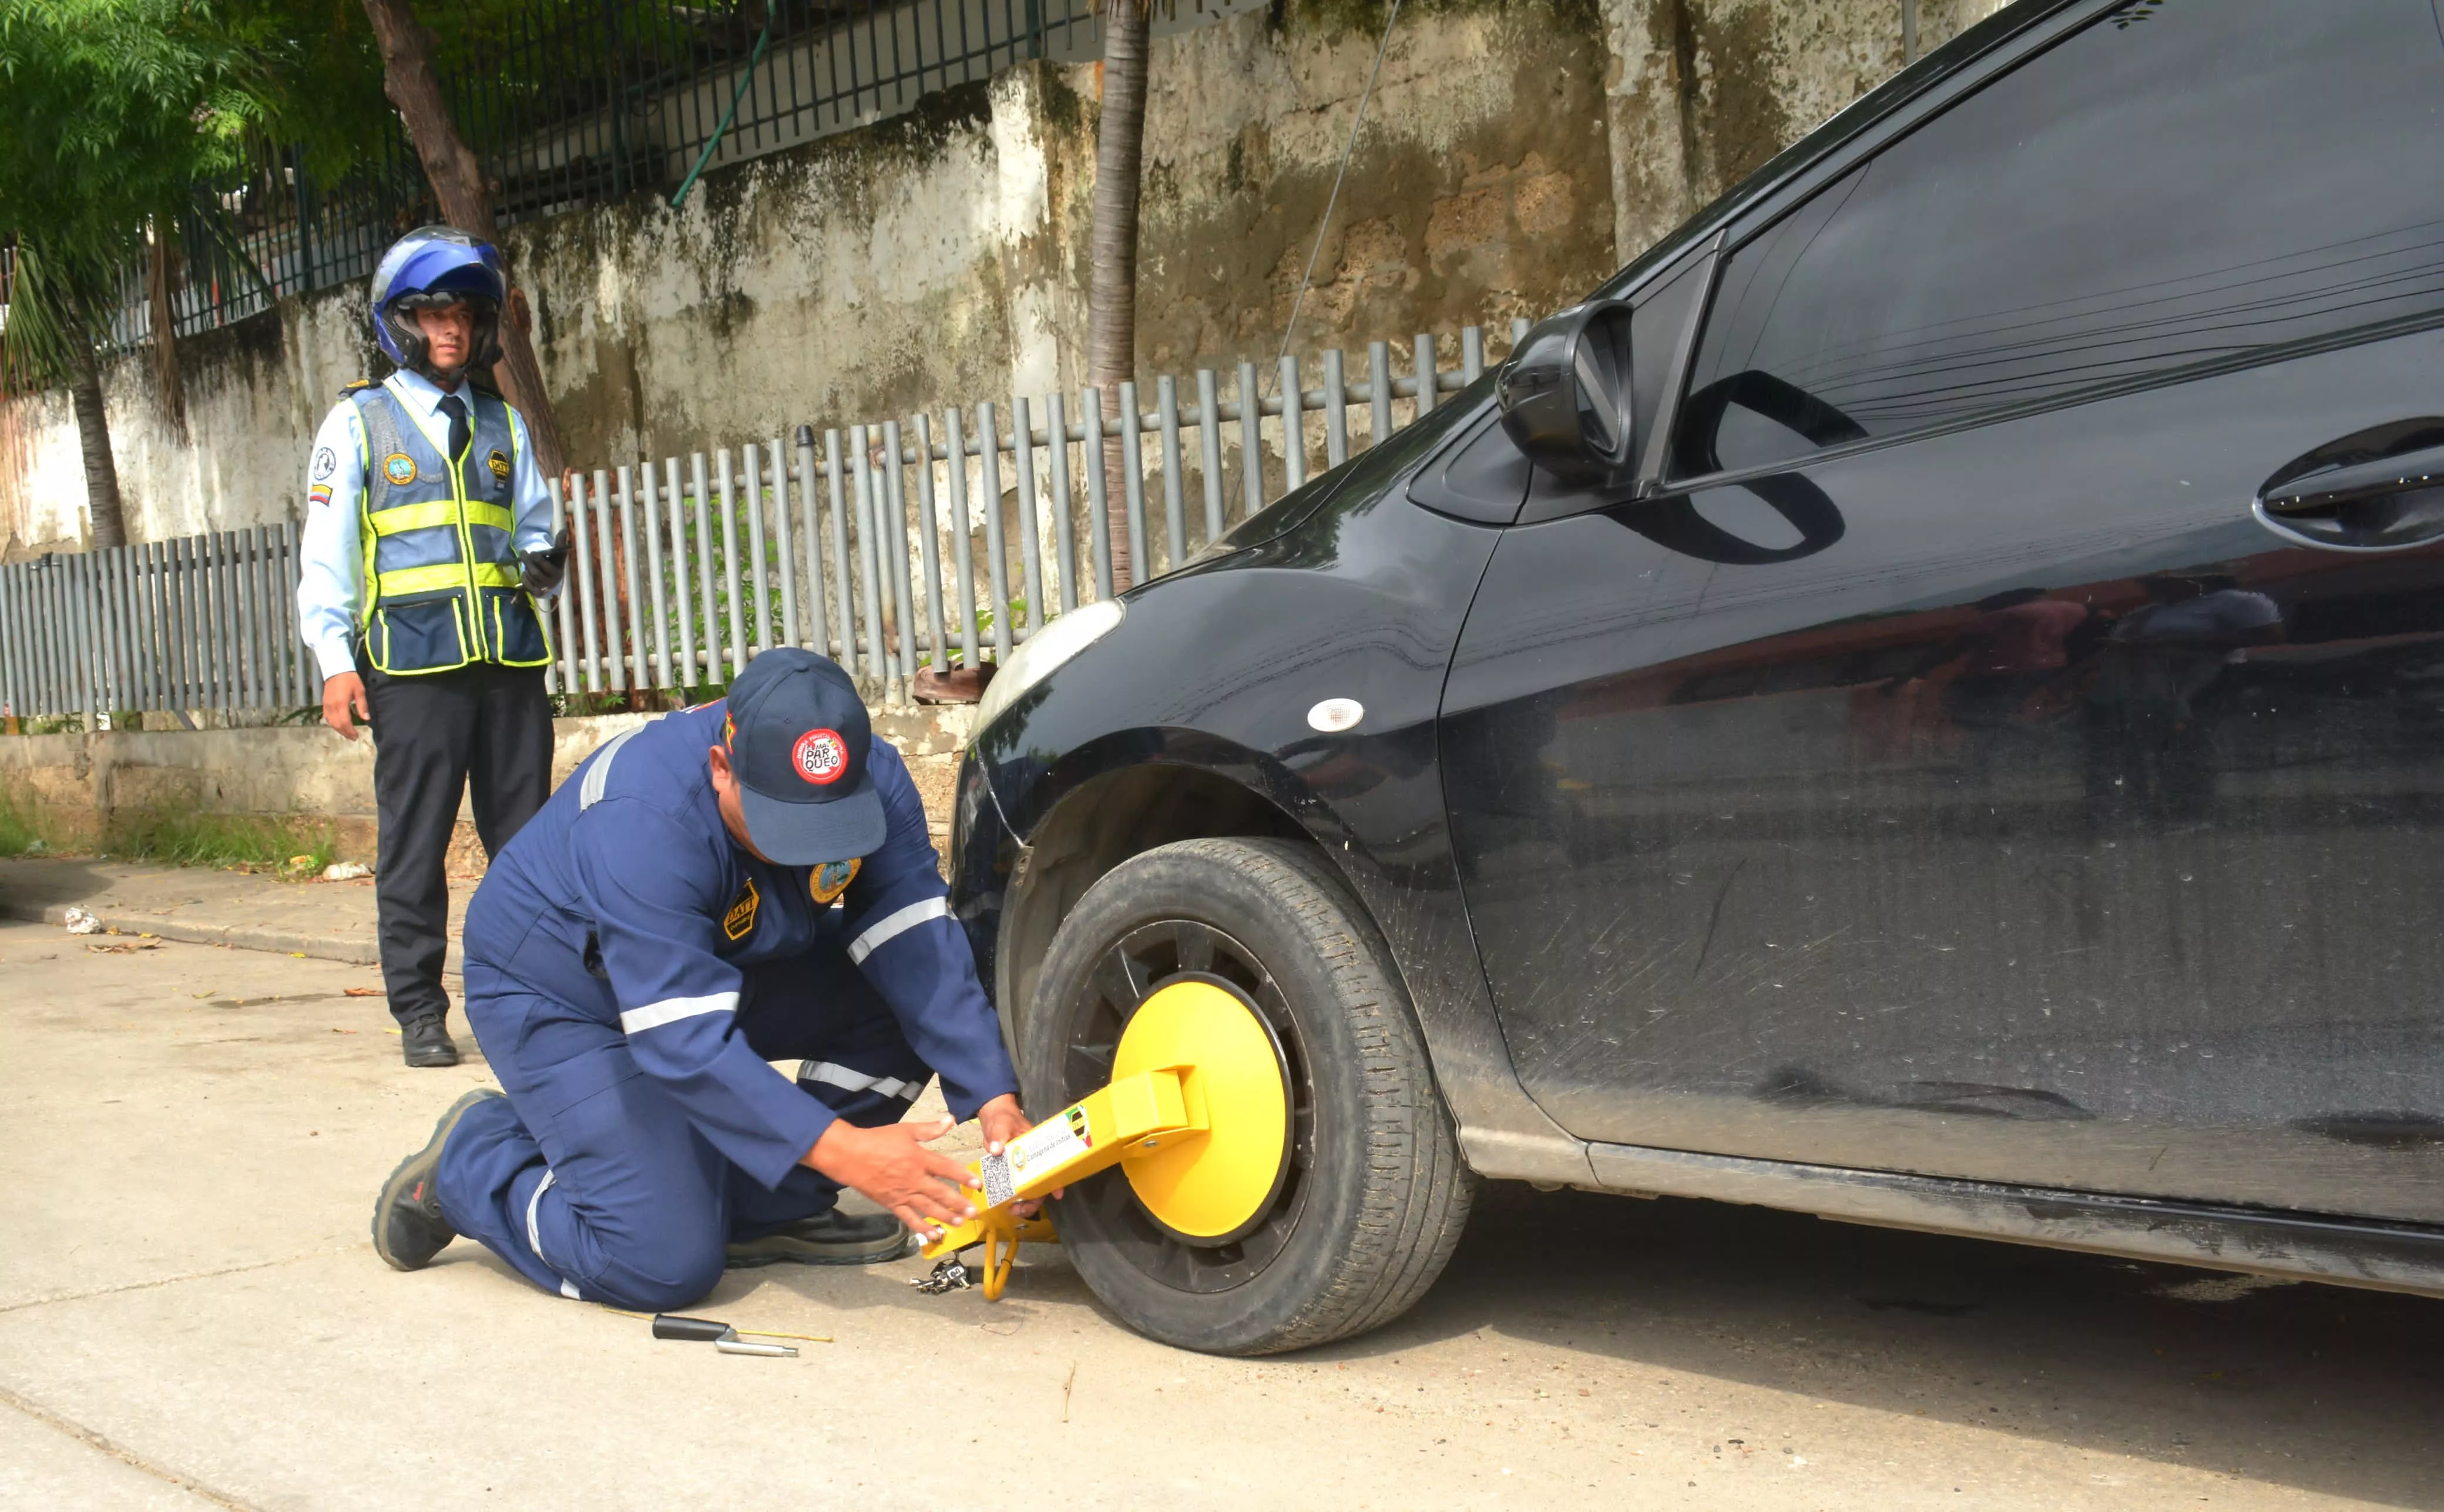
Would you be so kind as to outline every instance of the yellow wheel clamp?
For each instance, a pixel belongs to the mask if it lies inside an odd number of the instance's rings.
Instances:
[[[1272,1030],[1242,995],[1212,981],[1175,981],[1147,997],[1128,1022],[1115,1052],[1112,1081],[972,1165],[972,1186],[984,1194],[978,1213],[924,1246],[923,1258],[938,1261],[982,1244],[987,1247],[982,1284],[988,1300],[1002,1296],[1019,1243],[1055,1238],[1049,1219],[1020,1220],[1010,1208],[1118,1165],[1140,1204],[1159,1226],[1191,1244],[1219,1245],[1245,1233],[1262,1215],[1281,1188],[1290,1149],[1287,1090],[1283,1057]]]

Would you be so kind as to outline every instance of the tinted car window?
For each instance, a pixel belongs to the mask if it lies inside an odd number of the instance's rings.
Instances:
[[[1850,439],[1898,433],[2444,308],[2444,38],[2427,0],[2163,0],[2114,11],[1935,118],[1825,189],[1729,259],[1702,338],[1674,452],[1679,475],[1769,464]]]

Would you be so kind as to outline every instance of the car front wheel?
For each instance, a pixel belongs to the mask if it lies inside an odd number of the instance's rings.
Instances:
[[[1132,858],[1095,882],[1064,921],[1049,949],[1020,1038],[1021,1074],[1032,1109],[1057,1110],[1112,1080],[1128,1026],[1151,1002],[1168,1018],[1199,1013],[1245,1048],[1264,1081],[1263,1097],[1214,1097],[1213,1150],[1231,1140],[1229,1181],[1185,1195],[1178,1175],[1139,1161],[1077,1183],[1051,1209],[1077,1271],[1129,1326],[1171,1345],[1212,1353],[1251,1355],[1316,1345],[1381,1325],[1416,1303],[1442,1269],[1463,1227],[1474,1187],[1433,1080],[1423,1039],[1376,927],[1320,856],[1290,841],[1209,839],[1172,843]]]

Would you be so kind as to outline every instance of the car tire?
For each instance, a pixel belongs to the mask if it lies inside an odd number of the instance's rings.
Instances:
[[[1050,946],[1019,1039],[1020,1067],[1030,1108],[1056,1110],[1104,1084],[1120,1026],[1149,993],[1184,975],[1230,985],[1271,1029],[1288,1082],[1290,1138],[1281,1181],[1260,1213],[1229,1243],[1190,1240],[1167,1228],[1138,1200],[1122,1170],[1110,1169],[1076,1185],[1050,1208],[1074,1265],[1092,1290],[1127,1325],[1164,1343],[1206,1353],[1257,1355],[1322,1344],[1384,1324],[1416,1303],[1445,1266],[1464,1225],[1475,1186],[1434,1081],[1423,1037],[1378,929],[1322,857],[1296,842],[1205,838],[1165,845],[1132,858],[1095,882],[1063,922]]]

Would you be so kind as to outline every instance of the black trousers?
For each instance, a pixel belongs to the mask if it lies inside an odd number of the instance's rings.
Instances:
[[[374,776],[379,825],[376,882],[380,963],[391,1010],[401,1023],[449,1009],[441,980],[447,947],[448,893],[444,863],[463,795],[472,778],[474,824],[488,857],[495,856],[540,807],[551,790],[552,724],[542,671],[479,664],[451,672],[407,676],[364,673],[376,752]]]

